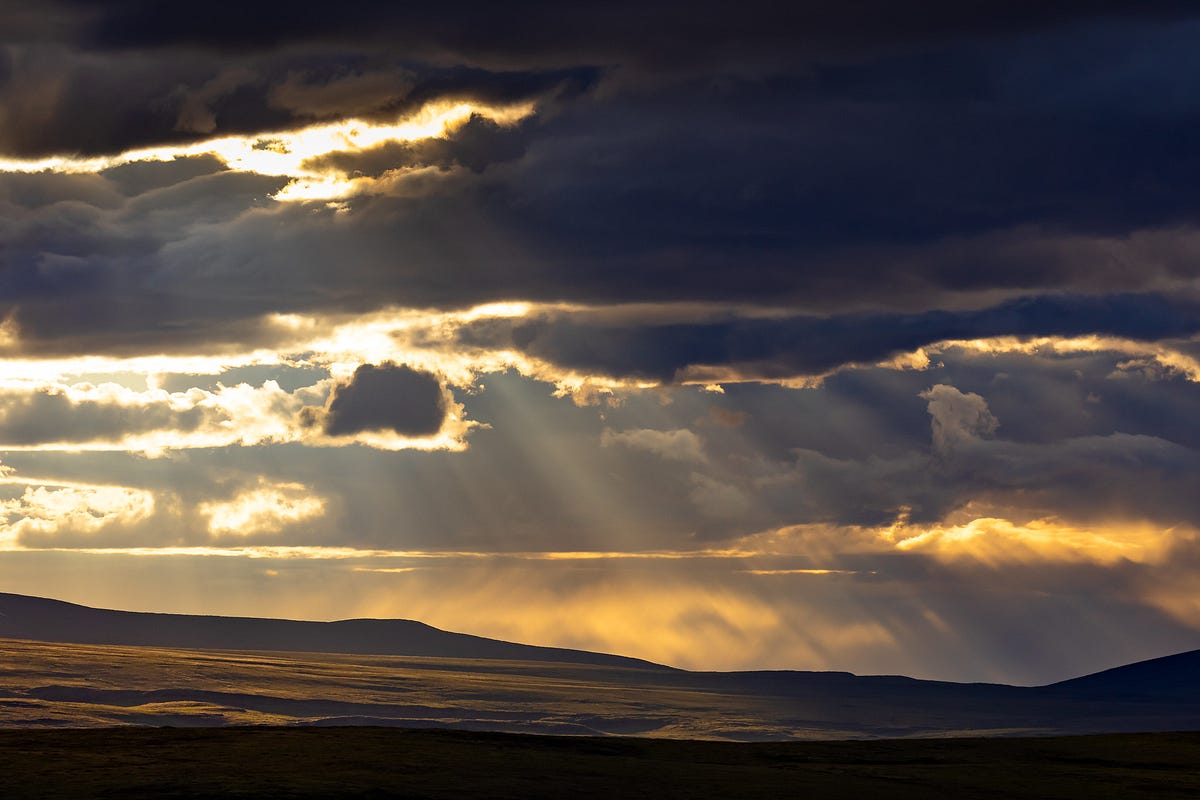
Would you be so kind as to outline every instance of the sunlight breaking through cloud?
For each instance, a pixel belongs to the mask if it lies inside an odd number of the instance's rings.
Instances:
[[[310,488],[298,483],[273,483],[261,479],[259,485],[238,495],[229,501],[212,501],[199,504],[196,511],[209,519],[208,528],[213,533],[242,535],[277,531],[286,526],[322,515],[325,510],[326,502],[323,498],[313,495]]]
[[[795,389],[817,390],[832,373],[785,378],[760,375],[735,363],[720,367],[690,367],[669,380],[612,375],[559,363],[529,352],[504,338],[475,340],[463,334],[478,322],[515,324],[552,314],[589,316],[601,311],[583,306],[510,302],[486,304],[458,311],[392,308],[356,315],[271,314],[260,320],[261,345],[221,354],[195,353],[0,359],[0,445],[13,451],[125,451],[159,455],[170,450],[299,442],[321,447],[360,444],[379,449],[465,450],[469,432],[478,426],[460,402],[447,400],[445,424],[430,435],[403,435],[387,430],[364,430],[333,437],[301,419],[322,409],[334,387],[347,381],[363,366],[393,363],[437,377],[447,387],[479,392],[484,376],[509,371],[552,386],[552,393],[581,405],[620,401],[622,395],[684,384],[715,393],[723,383],[772,383]],[[1113,378],[1136,376],[1151,381],[1174,376],[1193,382],[1200,380],[1200,367],[1183,342],[1146,343],[1113,337],[1088,336],[951,340],[934,343],[876,364],[845,364],[833,372],[856,370],[926,371],[938,357],[983,359],[1015,354],[1051,360],[1086,354],[1110,355]],[[680,462],[704,463],[707,458],[702,441],[690,429],[604,431],[598,444],[650,451]],[[307,385],[284,390],[275,380],[221,382],[225,373],[249,367],[303,369],[314,375]],[[82,428],[50,423],[54,416],[88,412],[108,422]],[[161,383],[168,377],[205,379],[205,384],[167,392]],[[722,310],[693,308],[678,312],[703,317]],[[78,429],[72,437],[53,434]]]
[[[513,125],[534,113],[535,107],[532,101],[501,106],[442,100],[427,104],[412,115],[391,124],[352,119],[287,131],[267,132],[254,135],[217,137],[186,145],[169,145],[131,150],[114,155],[90,157],[63,155],[32,159],[0,158],[0,172],[77,174],[92,173],[139,162],[165,162],[183,158],[209,155],[217,157],[229,170],[290,178],[290,182],[272,196],[279,201],[332,201],[371,191],[376,179],[348,176],[331,167],[314,166],[319,157],[334,153],[364,151],[387,143],[415,141],[443,137],[475,116],[503,125]],[[394,172],[381,179],[385,183],[396,178]]]
[[[125,486],[54,483],[35,485],[28,482],[20,496],[0,501],[0,550],[20,550],[19,539],[29,533],[53,534],[65,529],[90,534],[111,526],[140,523],[153,516],[156,509],[153,493]],[[6,478],[2,483],[15,484]]]

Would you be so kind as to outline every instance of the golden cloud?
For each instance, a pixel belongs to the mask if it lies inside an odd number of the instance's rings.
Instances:
[[[6,474],[0,483],[10,485],[26,485],[20,497],[0,501],[0,551],[22,549],[17,542],[26,533],[53,534],[67,530],[91,534],[111,526],[131,524],[146,520],[155,513],[155,498],[150,492],[125,486],[53,482],[23,481]]]
[[[209,519],[209,529],[211,533],[245,535],[282,530],[286,526],[323,515],[326,507],[325,499],[314,495],[309,487],[296,483],[274,483],[261,480],[255,488],[245,491],[228,501],[205,502],[198,505],[198,512]]]

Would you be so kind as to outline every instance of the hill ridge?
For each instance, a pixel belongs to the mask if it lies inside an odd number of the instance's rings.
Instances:
[[[240,650],[266,650],[344,654],[420,656],[554,662],[664,670],[672,668],[640,659],[604,653],[525,644],[444,630],[417,620],[401,619],[355,618],[331,621],[294,620],[264,617],[201,615],[103,609],[56,599],[0,592],[0,638],[68,643]]]

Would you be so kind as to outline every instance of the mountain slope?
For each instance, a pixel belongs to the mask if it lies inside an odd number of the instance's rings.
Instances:
[[[584,651],[527,645],[444,631],[420,622],[396,619],[359,619],[325,622],[133,612],[98,609],[55,600],[0,592],[0,638],[76,643],[235,650],[263,650],[533,661],[659,669],[669,668],[638,659]]]

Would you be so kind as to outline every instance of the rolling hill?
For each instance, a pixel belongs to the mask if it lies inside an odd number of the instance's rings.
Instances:
[[[451,633],[406,620],[355,620],[327,623],[105,611],[39,598],[0,594],[0,726],[35,727],[138,725],[207,726],[242,725],[365,725],[582,735],[620,735],[760,741],[764,740],[1000,736],[1200,730],[1200,651],[1178,654],[1039,687],[925,681],[901,676],[859,676],[844,672],[691,672],[618,656],[522,645]]]
[[[398,619],[353,619],[329,622],[133,612],[98,609],[51,599],[0,593],[0,638],[76,643],[208,649],[285,651],[534,661],[668,669],[647,661],[608,654],[519,644],[441,630],[417,621]]]

